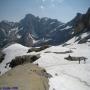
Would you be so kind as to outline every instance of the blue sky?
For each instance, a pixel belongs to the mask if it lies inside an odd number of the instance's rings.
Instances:
[[[26,14],[30,13],[36,15],[34,16],[44,17],[48,17],[56,19],[60,20],[58,21],[66,22],[70,21],[74,16],[75,18],[75,16],[77,12],[84,13],[87,11],[88,7],[90,7],[90,0],[0,0],[0,21],[3,20],[15,21],[19,21],[20,19],[24,18],[25,14]]]

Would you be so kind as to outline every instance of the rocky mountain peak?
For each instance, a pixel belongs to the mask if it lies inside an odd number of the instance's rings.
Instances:
[[[32,20],[36,18],[34,15],[30,14],[26,14],[25,18],[23,19],[26,20]]]
[[[79,18],[83,15],[81,13],[77,13],[75,18]]]
[[[66,24],[74,27],[77,22],[82,16],[82,14],[81,13],[77,13],[75,17],[73,18],[75,19],[73,19]]]
[[[88,8],[87,13],[89,13],[90,15],[90,8]]]
[[[74,28],[75,30],[74,29],[75,34],[87,31],[88,30],[90,30],[90,7],[86,13],[81,15],[79,14],[77,14],[78,20],[76,17],[77,21],[76,20]]]

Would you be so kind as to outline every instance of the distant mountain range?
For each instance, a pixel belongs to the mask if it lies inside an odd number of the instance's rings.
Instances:
[[[21,44],[25,46],[39,46],[44,44],[57,45],[65,43],[65,42],[75,36],[78,36],[79,44],[80,43],[84,43],[88,41],[89,38],[90,40],[90,7],[87,12],[86,13],[86,14],[77,13],[76,17],[69,22],[67,23],[63,23],[59,21],[56,19],[52,19],[47,17],[41,18],[35,16],[31,14],[27,14],[23,19],[18,22],[1,21],[0,24],[0,48],[2,48],[7,45],[11,43],[12,43],[16,42]],[[79,36],[81,34],[85,32],[89,33],[88,34],[88,36],[82,39]]]

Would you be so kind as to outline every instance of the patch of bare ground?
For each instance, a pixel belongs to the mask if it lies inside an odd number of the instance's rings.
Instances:
[[[45,69],[42,68],[37,65],[31,64],[32,63],[28,63],[26,64],[20,65],[14,68],[13,68],[9,71],[4,74],[5,75],[0,76],[0,87],[18,87],[19,90],[49,90],[49,86],[48,82],[50,81],[47,79],[51,77],[51,75],[47,73]]]

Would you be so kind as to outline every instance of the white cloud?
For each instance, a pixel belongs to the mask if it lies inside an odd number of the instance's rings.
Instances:
[[[46,8],[42,5],[39,7],[42,9]]]
[[[42,0],[44,2],[47,0]]]

